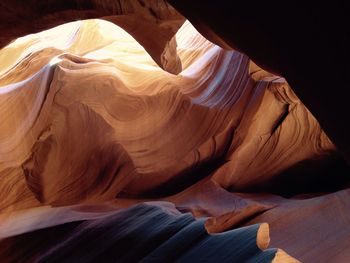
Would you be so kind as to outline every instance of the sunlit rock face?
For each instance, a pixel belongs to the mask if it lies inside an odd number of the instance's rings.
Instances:
[[[36,33],[68,22],[86,19],[99,18],[112,22],[120,26],[131,34],[147,51],[157,64],[165,70],[175,74],[181,72],[181,62],[176,53],[176,45],[175,34],[186,19],[164,0],[53,0],[29,0],[24,3],[20,1],[3,1],[0,5],[0,30],[2,33],[0,37],[0,48],[5,46],[16,38],[29,34]],[[1,60],[7,61],[8,54],[5,58],[0,57]],[[153,40],[156,35],[157,41]]]
[[[201,36],[189,22],[185,23],[171,40],[178,48],[169,55],[182,65],[177,76],[152,56],[152,52],[119,26],[102,20],[88,20],[69,23],[43,32],[18,39],[0,51],[0,115],[2,119],[0,126],[0,255],[4,262],[50,262],[99,260],[129,262],[165,262],[169,261],[193,262],[205,259],[222,262],[298,262],[292,257],[309,262],[317,258],[317,262],[341,262],[350,257],[348,227],[348,190],[344,190],[349,171],[333,145],[316,120],[295,94],[284,79],[262,70],[242,53],[222,49]],[[330,248],[338,241],[343,248],[342,254]],[[272,245],[283,249],[267,249],[270,241],[269,228],[265,222],[270,224]],[[344,234],[326,238],[322,233],[329,236],[341,228]],[[340,221],[332,222],[331,217]]]
[[[335,144],[350,166],[350,133],[348,100],[349,96],[348,79],[349,66],[348,62],[350,41],[348,26],[350,22],[350,6],[344,1],[325,2],[321,3],[292,1],[286,1],[282,7],[277,1],[258,1],[253,4],[249,1],[229,1],[225,0],[209,1],[195,0],[191,1],[177,0],[167,0],[182,14],[207,38],[213,42],[228,49],[233,48],[246,54],[258,64],[272,72],[276,72],[285,77],[295,92],[317,119],[329,137]]]

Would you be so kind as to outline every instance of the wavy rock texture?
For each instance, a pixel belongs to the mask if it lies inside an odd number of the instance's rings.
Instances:
[[[285,2],[282,9],[278,1],[258,1],[253,4],[249,1],[231,1],[223,0],[211,1],[195,0],[191,1],[177,0],[167,0],[198,28],[204,37],[221,46],[229,49],[233,48],[242,51],[265,69],[279,74],[285,77],[298,96],[319,121],[324,130],[332,140],[350,165],[350,133],[348,100],[349,96],[348,79],[350,53],[349,48],[350,42],[348,24],[350,24],[350,6],[345,1],[337,0],[331,3],[323,3],[292,1]]]
[[[174,75],[162,69],[133,37],[117,26],[102,20],[88,20],[67,24],[33,35],[20,38],[0,51],[0,57],[7,59],[0,66],[0,112],[3,120],[0,124],[0,219],[1,255],[5,262],[30,261],[47,262],[108,260],[158,262],[168,261],[164,256],[180,261],[216,260],[220,262],[298,262],[281,250],[267,249],[269,242],[267,221],[271,228],[272,244],[285,250],[295,258],[309,262],[316,258],[318,262],[340,262],[348,257],[349,249],[344,247],[342,255],[332,248],[334,242],[327,239],[322,248],[304,245],[324,241],[322,234],[329,225],[328,217],[343,218],[333,227],[345,226],[349,216],[343,213],[348,205],[346,199],[340,199],[348,190],[319,196],[314,192],[332,192],[345,187],[349,170],[318,122],[297,97],[284,79],[264,71],[239,52],[224,50],[205,39],[187,21],[176,34],[177,53],[182,65],[181,74]],[[338,243],[349,244],[348,231],[334,237]],[[155,199],[162,202],[126,207]],[[334,182],[330,184],[329,175],[335,171]],[[243,192],[268,192],[271,194],[248,194]],[[306,219],[299,211],[309,211],[302,214],[316,220]],[[333,205],[342,206],[333,210]]]
[[[149,54],[160,67],[167,71],[175,74],[181,72],[181,62],[176,52],[176,43],[175,34],[185,20],[182,16],[165,1],[161,0],[70,0],[31,0],[24,3],[20,1],[9,1],[5,0],[0,3],[0,30],[2,33],[0,37],[0,49],[17,38],[25,35],[39,32],[68,22],[85,19],[98,18],[104,19],[112,22],[120,26],[132,35],[136,40],[142,44]],[[14,55],[8,52],[5,57],[0,57],[1,60],[7,61],[9,56]],[[156,34],[158,41],[153,41]],[[140,27],[140,21],[142,21],[142,27]],[[86,30],[85,34],[89,34]]]
[[[234,262],[298,262],[281,250],[273,249],[266,249],[269,242],[268,224],[257,224],[213,235],[208,234],[204,227],[204,219],[195,220],[190,213],[181,214],[171,203],[151,203],[138,205],[116,212],[109,211],[93,219],[83,219],[84,212],[78,212],[83,207],[74,207],[66,209],[56,208],[54,212],[56,216],[55,221],[61,215],[65,216],[64,220],[59,220],[64,224],[57,226],[42,226],[34,231],[12,237],[8,237],[1,242],[0,254],[6,261],[15,262],[22,261],[24,257],[29,261],[44,262],[101,262],[199,262],[207,261]],[[42,215],[53,213],[49,208],[41,211]],[[79,221],[72,221],[74,216],[78,215]],[[9,252],[20,249],[19,253]],[[37,227],[38,222],[32,221]],[[43,224],[41,217],[39,224]],[[69,219],[67,215],[72,215]]]

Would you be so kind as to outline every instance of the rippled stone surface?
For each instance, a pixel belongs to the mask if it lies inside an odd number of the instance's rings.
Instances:
[[[332,143],[313,116],[298,98],[283,78],[263,71],[246,56],[236,51],[225,50],[213,44],[200,35],[188,21],[176,33],[177,55],[181,61],[182,71],[176,75],[162,69],[138,42],[124,30],[108,21],[88,20],[66,24],[50,30],[20,38],[0,51],[0,57],[7,59],[0,66],[0,114],[5,121],[0,123],[0,230],[1,244],[0,254],[7,262],[22,261],[62,262],[62,256],[67,260],[82,261],[117,258],[124,262],[164,260],[163,255],[182,261],[194,262],[203,259],[232,262],[232,260],[258,262],[296,262],[281,250],[267,248],[269,242],[267,221],[271,229],[271,243],[298,259],[325,261],[331,258],[337,262],[347,258],[350,252],[345,246],[342,254],[330,250],[336,241],[346,245],[350,240],[346,235],[337,236],[336,240],[324,239],[331,215],[342,220],[334,224],[334,228],[344,226],[350,217],[346,213],[348,190],[337,191],[345,187],[349,170]],[[55,234],[59,235],[42,246],[37,245]],[[161,201],[160,203],[138,204],[150,201]],[[322,250],[315,245],[323,241]],[[83,249],[89,243],[89,254]],[[329,183],[331,173],[335,183]],[[179,247],[184,251],[175,255]],[[15,254],[8,251],[23,251]]]

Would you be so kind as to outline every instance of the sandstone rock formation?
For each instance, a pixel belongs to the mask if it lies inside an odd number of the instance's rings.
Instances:
[[[151,5],[159,1],[114,1],[115,7],[103,9],[113,12],[93,14],[85,10],[83,18],[125,14],[106,18],[114,23],[101,20],[75,21],[49,30],[19,38],[0,50],[0,177],[0,262],[50,262],[75,261],[166,262],[171,261],[190,262],[204,260],[228,262],[343,262],[350,258],[348,221],[349,169],[341,155],[313,116],[293,91],[284,78],[265,71],[241,52],[221,48],[204,38],[188,21],[174,34],[185,19],[163,2],[153,10]],[[62,11],[55,23],[69,22],[77,12]],[[210,40],[229,48],[216,34],[208,34]],[[143,29],[162,33],[160,40]],[[46,12],[56,14],[64,4]],[[140,16],[145,19],[143,26],[137,26]],[[15,32],[11,39],[28,32]],[[271,244],[280,249],[268,249],[270,242],[271,231]],[[35,27],[30,33],[44,29]],[[95,5],[110,2],[96,1]],[[130,4],[133,11],[125,11]]]
[[[37,0],[29,0],[25,4],[21,1],[2,1],[0,4],[0,14],[1,18],[0,29],[2,33],[0,37],[0,47],[3,47],[15,39],[28,34],[35,33],[72,21],[94,18],[101,18],[112,22],[122,27],[132,35],[147,51],[158,64],[164,69],[175,74],[181,72],[181,62],[177,56],[176,51],[176,42],[174,36],[177,31],[184,21],[184,18],[166,2],[162,0],[83,0],[47,0],[43,1]],[[157,41],[153,41],[156,35]],[[142,27],[138,26],[142,22]]]
[[[278,1],[260,1],[253,4],[249,1],[228,1],[224,0],[212,1],[196,0],[192,1],[176,0],[167,0],[198,28],[203,35],[212,41],[226,48],[234,48],[245,53],[257,63],[270,71],[284,76],[300,98],[316,117],[324,129],[350,164],[350,133],[348,101],[349,94],[348,87],[349,57],[350,32],[348,27],[350,20],[348,15],[350,7],[345,1],[336,0],[331,3],[308,1],[287,1],[282,4]]]
[[[105,211],[101,213],[101,204],[99,215],[84,212],[84,206],[79,206],[64,208],[48,208],[33,212],[41,215],[36,217],[30,216],[31,223],[37,227],[36,231],[19,234],[13,237],[7,232],[7,238],[0,242],[0,256],[7,262],[22,262],[24,258],[29,262],[63,262],[67,261],[80,262],[98,261],[109,262],[198,262],[208,261],[233,262],[298,262],[283,251],[278,249],[267,249],[269,242],[269,232],[267,224],[256,224],[213,235],[207,233],[204,226],[205,219],[195,220],[190,213],[181,213],[172,204],[164,202],[141,204],[117,212],[112,206],[102,206]],[[42,219],[43,215],[51,217],[54,212],[53,220],[62,224],[57,225]],[[17,224],[13,229],[18,231]],[[21,220],[29,218],[22,216]],[[19,253],[10,253],[17,250]]]

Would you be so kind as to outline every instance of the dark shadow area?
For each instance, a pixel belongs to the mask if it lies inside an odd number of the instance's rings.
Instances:
[[[329,193],[348,188],[350,185],[350,168],[342,157],[338,154],[334,154],[329,157],[315,160],[306,160],[298,163],[276,176],[267,182],[260,182],[248,188],[244,188],[244,192],[267,192],[283,196],[288,198],[297,195],[304,194]]]

